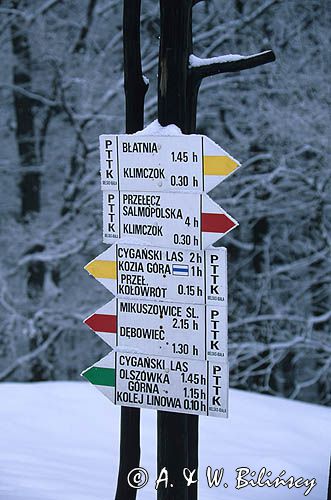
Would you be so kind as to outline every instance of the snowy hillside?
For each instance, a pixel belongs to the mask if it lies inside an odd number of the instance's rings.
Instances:
[[[85,382],[50,382],[34,384],[3,383],[0,387],[0,500],[100,500],[113,499],[117,473],[119,408],[115,406]],[[317,500],[325,500],[331,437],[331,414],[328,408],[232,390],[230,394],[230,417],[228,421],[204,417],[200,419],[200,500],[222,499],[279,500],[306,498]],[[287,477],[292,476],[318,480],[308,497],[303,496],[305,488],[300,489],[247,487],[240,490],[235,489],[235,469],[244,465],[258,472],[264,465],[276,476],[285,468]],[[155,432],[156,412],[144,410],[142,421],[142,466],[150,472],[150,482],[138,495],[138,500],[148,500],[154,498],[153,485],[155,478]],[[208,489],[204,472],[208,465],[217,468],[225,467],[225,480],[229,485],[226,491],[222,485],[217,488]]]

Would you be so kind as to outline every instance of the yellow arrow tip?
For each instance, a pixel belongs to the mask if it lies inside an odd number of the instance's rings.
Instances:
[[[93,264],[94,261],[91,262],[84,266],[84,270],[85,270],[90,274],[92,274]]]
[[[116,263],[115,261],[101,260],[96,259],[85,266],[84,269],[88,271],[88,273],[95,277],[97,279],[116,279],[117,276]]]
[[[215,175],[224,176],[229,175],[233,171],[241,165],[235,160],[227,156],[204,156],[204,175]]]

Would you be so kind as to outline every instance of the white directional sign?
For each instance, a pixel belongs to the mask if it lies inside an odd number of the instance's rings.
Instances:
[[[122,298],[191,303],[227,306],[227,268],[226,249],[222,247],[204,251],[196,251],[168,249],[116,243],[85,266],[86,270],[115,295]]]
[[[206,136],[196,135],[162,136],[107,135],[100,135],[101,184],[102,190],[145,191],[156,192],[160,191],[175,192],[207,192],[215,187],[239,167],[239,163],[220,147]]]
[[[101,185],[103,196],[103,241],[112,246],[85,266],[86,270],[116,297],[85,319],[86,324],[111,347],[112,352],[93,366],[84,371],[83,375],[115,404],[125,406],[227,418],[228,406],[227,297],[227,250],[211,246],[239,224],[206,194],[241,166],[235,159],[207,137],[199,135],[181,135],[177,128],[174,135],[167,135],[173,132],[158,125],[148,129],[156,135],[100,135]]]
[[[109,345],[113,348],[119,347],[130,352],[134,349],[138,352],[171,357],[217,361],[227,361],[227,306],[207,306],[200,304],[189,304],[142,301],[123,299],[118,298],[111,301],[99,309],[84,321],[93,330]]]
[[[151,193],[104,191],[103,196],[103,242],[111,244],[115,243],[118,239],[130,243],[136,243],[138,238],[140,244],[179,248],[202,249],[207,248],[238,225],[235,220],[205,194],[185,193],[175,196],[170,193]]]
[[[119,352],[112,352],[93,366],[84,371],[82,375],[94,385],[108,398],[115,404],[132,407],[152,409],[201,415],[208,415],[218,417],[226,417],[228,405],[228,365],[224,363],[217,363],[195,360],[187,360],[167,358],[158,356]]]

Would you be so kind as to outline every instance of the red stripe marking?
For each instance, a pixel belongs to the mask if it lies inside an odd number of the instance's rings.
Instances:
[[[224,214],[206,213],[202,213],[202,219],[201,223],[203,232],[216,233],[225,233],[237,225],[228,217]]]
[[[83,322],[96,332],[117,333],[117,316],[113,315],[103,314],[94,314],[87,319]]]

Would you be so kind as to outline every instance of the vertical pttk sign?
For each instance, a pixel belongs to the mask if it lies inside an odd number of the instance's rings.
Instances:
[[[225,248],[214,248],[210,246],[239,224],[205,194],[237,169],[239,163],[207,137],[198,135],[150,136],[134,135],[100,135],[101,187],[103,194],[103,240],[113,245],[88,264],[85,269],[116,297],[86,319],[85,323],[111,347],[113,351],[93,366],[84,371],[83,375],[115,404],[136,407],[222,417],[226,417],[228,408],[227,319],[227,269]]]

